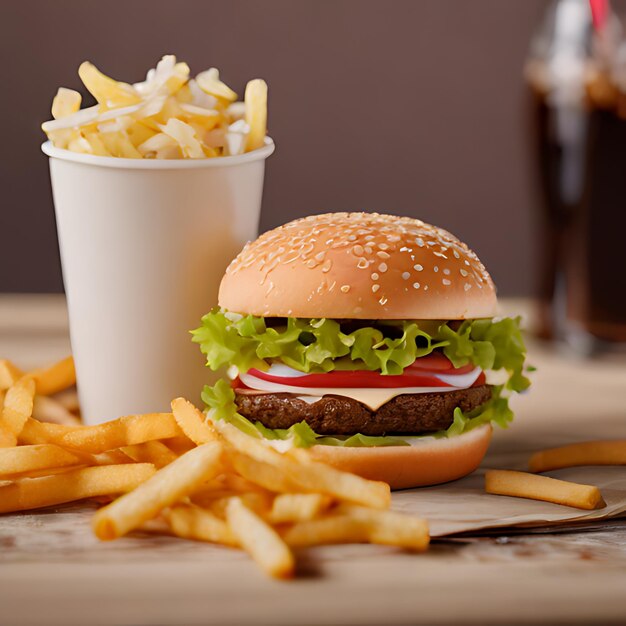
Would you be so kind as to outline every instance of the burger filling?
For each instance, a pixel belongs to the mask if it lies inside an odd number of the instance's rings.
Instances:
[[[408,445],[411,437],[458,435],[484,423],[495,422],[505,428],[512,419],[507,397],[528,387],[529,381],[524,375],[525,349],[517,318],[453,321],[364,321],[243,316],[216,309],[203,318],[201,327],[192,332],[213,370],[228,367],[231,380],[204,389],[203,398],[213,419],[226,420],[252,435],[273,439],[289,439],[295,445]]]

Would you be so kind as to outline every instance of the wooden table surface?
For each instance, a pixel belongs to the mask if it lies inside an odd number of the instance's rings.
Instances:
[[[300,576],[292,582],[275,582],[264,577],[244,554],[224,548],[160,537],[131,537],[109,544],[98,543],[91,535],[88,522],[94,506],[81,504],[41,512],[0,517],[0,625],[26,624],[348,624],[606,624],[626,622],[626,521],[615,520],[592,529],[546,534],[510,534],[436,541],[426,555],[412,555],[378,546],[321,547],[300,554]],[[516,401],[517,418],[510,430],[497,432],[486,464],[517,450],[579,438],[626,438],[626,361],[620,355],[587,362],[531,343],[529,356],[538,369],[531,393]],[[29,368],[69,353],[64,302],[59,296],[0,296],[0,354]],[[507,302],[506,310],[528,303]]]

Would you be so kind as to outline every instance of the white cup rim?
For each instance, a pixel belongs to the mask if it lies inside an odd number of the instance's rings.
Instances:
[[[240,155],[211,158],[197,159],[135,159],[107,156],[101,156],[79,153],[53,146],[51,141],[44,142],[40,148],[48,157],[89,165],[117,168],[132,169],[188,169],[209,167],[225,167],[234,166],[267,158],[275,151],[275,144],[269,136],[264,139],[264,146],[260,148]]]

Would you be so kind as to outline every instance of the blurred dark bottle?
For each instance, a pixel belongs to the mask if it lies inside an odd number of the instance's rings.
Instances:
[[[542,24],[532,42],[526,73],[531,90],[535,172],[543,204],[541,217],[543,242],[540,269],[541,321],[540,334],[547,338],[565,339],[584,353],[616,343],[626,342],[626,47],[619,22],[606,3],[594,2],[594,21],[588,0],[557,0],[548,7]],[[598,14],[598,7],[606,9],[606,15]]]

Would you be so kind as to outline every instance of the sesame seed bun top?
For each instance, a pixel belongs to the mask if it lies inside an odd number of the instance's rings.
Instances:
[[[445,320],[490,317],[496,314],[496,292],[491,278],[475,253],[449,232],[413,218],[367,213],[330,213],[298,219],[263,234],[255,241],[248,243],[227,269],[219,290],[219,305],[229,311],[260,316],[349,319],[440,319]]]

